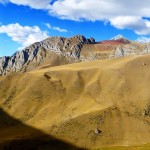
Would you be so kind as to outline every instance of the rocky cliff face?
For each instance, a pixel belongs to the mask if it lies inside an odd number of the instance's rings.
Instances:
[[[87,61],[91,61],[101,59],[106,59],[131,55],[141,55],[150,53],[150,44],[142,44],[134,42],[129,41],[128,40],[123,38],[122,36],[117,38],[102,42],[97,43],[96,44],[95,39],[92,38],[88,39],[83,36],[79,35],[70,38],[58,37],[51,37],[43,41],[35,43],[21,51],[16,52],[15,54],[9,57],[4,56],[0,58],[0,75],[7,75],[11,73],[20,72],[24,72],[32,70],[40,66],[45,67],[47,66],[45,65],[52,66],[67,64],[76,62]],[[120,40],[123,41],[127,41],[129,42],[120,42]]]
[[[10,57],[3,56],[5,57],[0,58],[0,75],[6,75],[10,73],[17,72],[24,72],[30,70],[31,70],[37,67],[41,64],[48,58],[50,63],[54,58],[59,59],[66,59],[67,63],[72,62],[78,61],[80,57],[80,53],[82,48],[84,44],[94,44],[95,42],[95,40],[93,38],[89,39],[87,39],[83,36],[78,35],[70,38],[56,37],[51,37],[41,42],[35,43],[21,51],[16,52],[15,54]]]
[[[145,55],[150,53],[150,43],[143,44],[132,42],[129,44],[122,45],[120,46],[121,45],[117,46],[117,47],[116,49],[112,51],[112,54],[108,57],[111,58],[122,57],[126,56],[137,55]]]

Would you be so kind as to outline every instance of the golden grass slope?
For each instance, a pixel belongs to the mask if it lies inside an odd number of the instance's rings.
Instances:
[[[89,149],[97,149],[102,147],[119,146],[136,146],[150,143],[150,65],[150,55],[145,56],[138,56],[115,59],[97,61],[85,63],[80,63],[49,68],[33,71],[28,73],[12,75],[3,77],[0,78],[0,107],[4,109],[8,114],[19,120],[23,123],[38,129],[48,134],[77,146]],[[5,135],[6,130],[2,130],[2,134]],[[16,138],[11,134],[9,138]],[[15,132],[15,127],[12,131]]]

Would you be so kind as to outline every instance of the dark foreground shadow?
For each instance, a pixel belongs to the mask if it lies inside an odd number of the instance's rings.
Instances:
[[[46,134],[41,131],[25,125],[21,122],[16,119],[13,118],[6,113],[0,108],[0,150],[78,150],[83,150],[83,149],[57,139],[51,136]]]

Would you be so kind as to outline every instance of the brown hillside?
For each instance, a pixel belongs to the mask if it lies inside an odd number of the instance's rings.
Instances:
[[[11,116],[15,118],[25,125],[27,125],[39,130],[49,135],[82,148],[93,149],[97,149],[102,147],[125,146],[130,149],[140,145],[144,149],[142,145],[150,143],[150,86],[150,55],[142,56],[126,57],[117,59],[103,60],[85,63],[80,63],[36,70],[28,73],[5,76],[0,78],[0,107]],[[14,125],[9,132],[13,133],[17,132]],[[0,130],[4,130],[3,135],[7,134],[7,130],[5,130],[0,125]],[[1,136],[2,140],[5,136]],[[6,138],[11,139],[11,136]]]
[[[121,40],[107,40],[99,42],[99,44],[103,44],[114,45],[123,45],[131,43],[129,41],[125,41],[120,39]]]

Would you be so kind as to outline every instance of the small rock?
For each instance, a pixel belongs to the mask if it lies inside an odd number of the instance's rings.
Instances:
[[[95,129],[95,134],[99,135],[102,131],[98,129]]]

